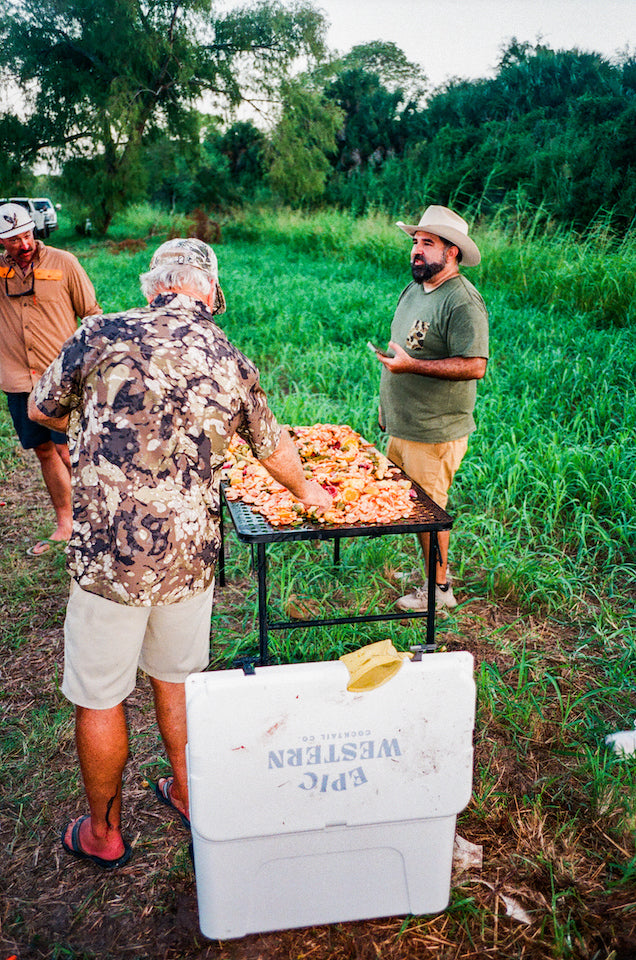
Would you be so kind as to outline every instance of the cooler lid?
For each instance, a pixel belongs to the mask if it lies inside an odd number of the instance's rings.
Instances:
[[[475,702],[472,655],[461,652],[426,654],[421,661],[405,661],[392,679],[375,689],[353,694],[346,689],[350,673],[341,661],[261,667],[248,676],[241,669],[191,675],[186,682],[190,815],[194,830],[209,840],[225,840],[366,824],[444,817],[458,813],[469,801],[472,783],[472,738]]]

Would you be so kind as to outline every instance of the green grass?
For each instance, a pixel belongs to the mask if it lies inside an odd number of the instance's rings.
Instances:
[[[567,235],[552,236],[531,223],[526,241],[489,226],[476,234],[484,254],[482,266],[467,273],[484,292],[491,314],[491,358],[486,378],[478,385],[477,428],[452,493],[451,511],[457,514],[452,560],[460,576],[478,576],[489,595],[508,597],[531,609],[574,611],[578,606],[620,596],[632,577],[636,555],[636,406],[632,395],[636,355],[630,327],[598,329],[596,312],[584,310],[571,278],[575,273],[590,286],[595,275],[599,303],[616,270],[623,270],[626,290],[636,262],[634,237],[613,243],[600,227],[584,240]],[[377,427],[378,364],[365,348],[367,339],[385,343],[397,293],[408,280],[408,242],[401,232],[381,217],[358,221],[341,214],[323,213],[313,217],[260,210],[236,215],[222,224],[224,241],[217,246],[221,280],[230,308],[220,322],[232,340],[258,363],[272,405],[280,420],[287,423],[346,422],[380,445],[384,441]],[[139,304],[138,276],[174,221],[144,205],[113,224],[113,237],[145,235],[149,247],[141,252],[114,254],[107,241],[76,241],[74,245],[96,286],[99,300],[107,312]],[[10,448],[12,434],[2,407],[0,444]],[[549,274],[555,293],[546,299],[541,278]],[[559,266],[568,263],[569,279],[562,282]],[[63,227],[54,239],[74,239]],[[526,272],[521,283],[518,265],[523,260]],[[543,264],[541,271],[529,268],[530,261]],[[629,597],[623,609],[634,611]]]
[[[478,385],[477,429],[453,489],[448,509],[455,519],[450,554],[460,597],[469,601],[437,624],[440,645],[475,650],[478,703],[473,801],[459,819],[458,830],[485,844],[484,880],[513,885],[522,901],[533,896],[537,918],[528,957],[576,958],[610,955],[636,886],[636,761],[612,756],[601,748],[607,731],[630,728],[636,715],[636,483],[633,308],[631,298],[636,250],[633,236],[618,245],[598,232],[585,239],[532,230],[526,239],[486,225],[476,235],[485,255],[482,267],[467,273],[482,291],[491,311],[491,357],[486,378]],[[378,365],[365,346],[367,339],[385,343],[397,294],[408,281],[408,240],[381,218],[358,221],[334,213],[309,217],[258,211],[229,218],[216,248],[229,311],[219,320],[232,341],[256,361],[276,416],[286,423],[344,422],[381,446],[385,441],[377,426]],[[418,581],[422,563],[413,537],[386,537],[343,542],[339,570],[333,571],[331,543],[276,544],[268,551],[272,614],[283,618],[289,601],[316,599],[335,613],[389,608],[401,586]],[[43,602],[44,588],[63,597],[68,583],[58,558],[49,558],[35,569],[24,562],[20,542],[5,537],[1,566],[4,652],[25,659],[31,641],[60,630],[62,599],[55,608]],[[110,311],[139,305],[138,278],[172,223],[144,207],[113,224],[113,239],[146,236],[146,251],[114,254],[106,241],[79,240],[63,229],[53,239],[75,249],[94,282],[103,308]],[[438,922],[416,917],[395,931],[405,949],[431,931],[485,955],[522,956],[530,941],[500,913],[493,929],[496,893],[467,881],[455,887],[448,912]],[[24,696],[19,721],[6,721],[7,781],[29,809],[31,793],[61,741],[70,752],[68,714],[53,680],[47,711]],[[226,573],[229,592],[220,593],[212,624],[212,657],[223,668],[257,648],[256,589],[248,548],[229,535]],[[400,650],[424,640],[424,625],[413,620],[407,629],[397,622],[270,632],[272,656],[284,662],[334,658],[362,644],[389,637]],[[4,404],[0,402],[0,478],[7,480],[22,466]],[[150,770],[156,755],[153,736],[143,733],[135,745]],[[614,276],[623,276],[621,308],[608,306]],[[186,883],[187,862],[175,864],[174,884]],[[21,813],[15,820],[14,842],[27,827]],[[64,789],[50,773],[52,798]],[[16,516],[23,523],[28,506],[17,505]]]
[[[528,609],[567,614],[611,600],[629,621],[634,613],[633,591],[625,590],[633,579],[636,554],[636,405],[633,390],[636,350],[630,327],[598,328],[595,310],[585,311],[576,289],[595,280],[599,303],[616,270],[623,270],[626,289],[636,261],[634,237],[613,244],[600,228],[586,239],[560,234],[558,238],[531,224],[526,240],[489,226],[476,234],[484,253],[482,266],[466,273],[480,286],[491,312],[491,358],[486,378],[478,385],[477,428],[452,492],[450,511],[457,516],[452,549],[454,570],[479,593],[507,598]],[[224,241],[217,245],[221,281],[230,308],[220,322],[232,340],[258,363],[272,406],[282,423],[346,422],[380,445],[384,442],[377,426],[378,364],[365,347],[367,339],[385,343],[397,294],[408,279],[408,242],[401,232],[381,217],[358,221],[341,214],[323,213],[312,217],[259,210],[234,216],[222,225]],[[99,301],[108,312],[139,304],[138,276],[175,220],[143,205],[113,224],[114,239],[145,235],[148,247],[140,252],[114,254],[108,241],[77,240],[63,224],[54,241],[64,240],[77,251],[96,286]],[[403,548],[385,543],[370,564],[361,550],[356,561],[371,595],[378,587],[377,568],[394,565]],[[4,407],[0,405],[0,443],[7,452],[2,469],[14,469],[12,433]],[[544,297],[543,274],[550,276],[555,296]],[[280,594],[294,592],[281,573]],[[568,264],[568,280],[561,280],[561,265]],[[412,548],[409,563],[418,564]],[[518,268],[524,262],[523,283]]]

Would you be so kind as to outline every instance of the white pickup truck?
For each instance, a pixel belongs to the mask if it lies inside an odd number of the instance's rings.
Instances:
[[[10,197],[8,198],[0,199],[0,203],[10,202],[18,204],[27,209],[35,225],[34,234],[36,238],[43,239],[47,238],[51,232],[58,228],[58,223],[56,210],[49,198],[42,198]]]

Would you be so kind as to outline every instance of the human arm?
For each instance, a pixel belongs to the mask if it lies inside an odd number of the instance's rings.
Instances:
[[[84,353],[87,328],[82,326],[66,341],[57,357],[47,368],[34,386],[28,400],[27,411],[30,419],[58,432],[66,432],[70,412],[80,405],[79,387],[81,380],[80,372],[81,358]]]
[[[80,320],[86,317],[101,314],[102,310],[97,301],[94,287],[84,268],[73,258],[76,262],[70,261],[67,279],[69,295],[76,317]]]
[[[316,482],[308,480],[305,476],[301,460],[297,450],[288,432],[283,430],[277,447],[273,453],[260,461],[274,479],[283,485],[299,500],[307,507],[317,507],[327,510],[332,504],[332,498],[327,491]]]
[[[69,418],[67,414],[63,416],[54,418],[46,415],[38,408],[33,397],[33,390],[28,399],[28,415],[31,420],[57,432],[65,433],[67,428]]]
[[[395,352],[393,357],[385,357],[377,354],[378,360],[393,374],[407,373],[455,381],[483,379],[487,365],[487,359],[483,357],[473,357],[453,356],[437,359],[417,359],[412,357],[394,341],[389,341],[389,347]]]

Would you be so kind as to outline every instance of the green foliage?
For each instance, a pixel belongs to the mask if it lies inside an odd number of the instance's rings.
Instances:
[[[426,77],[419,65],[408,61],[403,51],[390,41],[376,41],[353,46],[350,51],[332,65],[339,76],[350,70],[358,70],[375,76],[386,89],[392,92],[401,91],[404,100],[418,102],[422,98],[426,84]]]
[[[264,177],[264,161],[263,154],[265,147],[265,135],[251,121],[241,121],[233,124],[225,131],[220,139],[219,146],[220,151],[227,159],[230,176],[237,192],[242,197],[253,199],[254,188]]]
[[[300,204],[314,201],[323,194],[329,166],[328,155],[335,152],[335,137],[342,120],[342,112],[317,93],[296,82],[290,82],[283,87],[283,113],[269,144],[267,180],[285,202]]]
[[[335,164],[337,170],[347,171],[353,168],[369,164],[378,165],[395,150],[398,144],[398,128],[397,109],[403,97],[402,90],[392,93],[383,87],[376,75],[366,72],[359,67],[346,70],[327,87],[326,95],[338,105],[344,114],[344,125],[338,136],[338,149]]]
[[[600,216],[608,216],[614,230],[628,230],[633,219],[636,194],[636,112],[633,57],[613,65],[599,55],[575,50],[555,51],[540,44],[534,46],[513,41],[503,54],[494,79],[454,80],[433,93],[423,109],[414,101],[401,108],[393,101],[378,69],[342,69],[326,89],[345,110],[346,122],[326,195],[331,202],[358,215],[380,208],[395,216],[417,196],[420,211],[429,202],[457,206],[491,216],[522,192],[529,204],[546,209],[555,221],[583,229]],[[370,156],[374,162],[371,170],[362,169]]]
[[[324,27],[321,15],[307,4],[298,3],[291,11],[275,0],[212,17],[207,0],[154,0],[142,5],[123,0],[74,0],[62,5],[53,0],[24,0],[10,7],[4,21],[4,40],[0,63],[9,66],[26,99],[30,112],[29,133],[33,149],[66,165],[65,173],[75,192],[84,200],[96,230],[105,232],[114,214],[129,201],[143,197],[147,183],[141,148],[160,131],[169,131],[170,137],[195,141],[197,134],[195,100],[208,89],[224,104],[237,105],[243,94],[245,67],[249,65],[249,83],[260,90],[274,90],[298,55],[314,56],[320,52]]]
[[[28,164],[32,157],[32,146],[27,125],[11,112],[0,116],[0,194],[5,197],[12,196],[28,196],[31,192],[35,178]]]
[[[150,200],[172,210],[191,211],[197,207],[218,212],[228,210],[231,206],[255,200],[262,189],[264,177],[264,154],[265,136],[251,121],[236,122],[223,132],[219,119],[211,119],[205,126],[200,140],[186,142],[172,138],[163,133],[145,148],[145,166],[148,173]]]
[[[202,162],[202,147],[197,143],[170,138],[166,133],[161,133],[143,148],[144,164],[148,182],[147,193],[154,204],[159,203],[167,209],[192,209],[196,204],[192,202],[192,191],[193,179]]]
[[[259,0],[216,17],[214,24],[214,43],[212,49],[216,69],[222,74],[225,84],[222,90],[234,105],[253,94],[258,98],[277,95],[282,78],[287,79],[290,66],[300,57],[305,57],[311,66],[325,54],[324,37],[326,26],[322,13],[310,3],[298,0],[292,5],[275,0]],[[249,76],[240,71],[241,67],[249,67]]]

